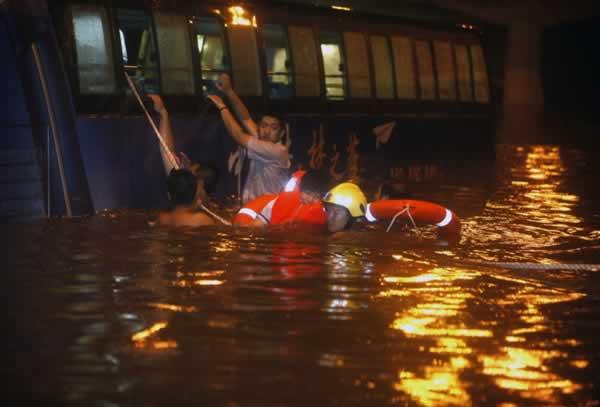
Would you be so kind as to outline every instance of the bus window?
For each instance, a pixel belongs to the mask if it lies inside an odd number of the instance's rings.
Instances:
[[[414,99],[417,97],[417,93],[415,69],[412,43],[411,39],[404,37],[399,37],[393,36],[391,40],[394,65],[395,70],[396,88],[397,97],[404,99]]]
[[[433,67],[432,55],[430,43],[428,41],[419,40],[415,41],[415,46],[417,59],[418,73],[420,88],[420,100],[435,100],[436,96],[435,81]]]
[[[262,35],[268,82],[269,86],[269,96],[272,98],[287,98],[291,97],[291,90],[292,80],[290,56],[287,38],[284,28],[282,26],[270,24],[265,24],[262,28]]]
[[[320,45],[323,61],[323,68],[325,80],[326,96],[329,99],[343,99],[345,96],[345,73],[344,60],[340,37],[338,33],[323,31],[320,36]]]
[[[489,103],[490,100],[489,93],[487,71],[484,57],[482,49],[480,45],[470,45],[471,58],[473,67],[475,98],[476,102],[483,103]]]
[[[251,26],[237,25],[229,25],[227,29],[228,36],[231,48],[231,53],[233,76],[237,93],[241,95],[254,96],[258,96],[262,94],[262,82],[259,62],[255,28]]]
[[[214,18],[196,18],[194,23],[195,43],[195,47],[198,53],[198,59],[200,63],[201,77],[203,85],[202,87],[204,91],[214,88],[214,84],[221,73],[230,73],[229,60],[222,23],[218,20]]]
[[[344,32],[344,40],[348,70],[348,77],[349,95],[354,98],[368,98],[372,97],[369,64],[369,60],[365,36],[361,33],[353,32]]]
[[[473,90],[471,78],[471,69],[467,45],[455,44],[455,53],[457,69],[458,85],[458,93],[460,101],[471,102],[473,101]]]
[[[371,50],[373,58],[376,97],[380,99],[393,99],[395,95],[393,74],[392,57],[389,40],[384,36],[371,36],[370,38]]]
[[[434,48],[436,65],[440,100],[456,100],[456,84],[454,64],[452,49],[452,47],[450,43],[446,41],[434,41]]]
[[[79,89],[82,94],[109,94],[116,92],[116,85],[112,47],[106,12],[103,7],[92,5],[73,5],[71,9],[72,13],[76,50],[79,81]]]
[[[293,59],[295,61],[294,72],[295,92],[297,97],[319,97],[321,92],[321,85],[319,79],[319,70],[317,56],[316,44],[313,32],[310,27],[292,26],[288,27]]]
[[[182,16],[171,15],[159,13],[155,13],[154,18],[156,26],[157,40],[160,58],[160,63],[161,81],[162,89],[165,94],[194,94],[194,83],[191,51],[189,43],[189,35],[187,19]]]
[[[150,93],[157,93],[160,91],[157,55],[151,20],[150,16],[143,11],[119,9],[117,12],[117,17],[118,27],[123,39],[121,52],[125,69],[134,79],[143,84],[143,88]]]

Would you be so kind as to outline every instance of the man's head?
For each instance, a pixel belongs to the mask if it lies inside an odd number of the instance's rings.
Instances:
[[[195,163],[189,168],[198,181],[199,186],[200,186],[209,194],[214,192],[217,182],[218,178],[218,174],[216,169],[211,165],[205,164]]]
[[[264,115],[261,119],[258,126],[258,136],[260,140],[269,141],[273,143],[277,143],[281,141],[285,133],[285,126],[282,120],[274,116],[268,115]]]
[[[320,170],[308,170],[302,177],[300,184],[301,201],[306,204],[322,200],[329,189],[330,185],[329,178],[326,173]]]
[[[170,202],[174,206],[187,206],[192,205],[196,196],[197,186],[197,178],[192,173],[192,172],[186,169],[172,169],[167,178],[167,188]]]
[[[365,195],[357,185],[350,183],[342,183],[330,190],[323,199],[327,213],[327,218],[328,230],[331,232],[338,232],[348,227],[353,219],[364,216],[367,203]]]
[[[172,169],[167,179],[167,188],[169,195],[169,199],[173,206],[188,206],[193,204],[195,200],[205,200],[208,193],[213,193],[217,180],[217,171],[211,166],[197,163],[192,165],[189,169]]]

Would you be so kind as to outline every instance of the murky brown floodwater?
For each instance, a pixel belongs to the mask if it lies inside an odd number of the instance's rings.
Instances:
[[[339,238],[306,235],[255,233],[218,228],[203,230],[178,230],[148,226],[148,212],[117,212],[78,220],[55,220],[32,225],[4,226],[2,235],[8,258],[3,271],[2,302],[9,316],[3,335],[4,348],[11,357],[4,364],[5,400],[43,401],[42,405],[123,406],[202,405],[302,406],[315,405],[599,405],[600,338],[596,333],[600,320],[600,272],[585,270],[486,267],[473,262],[600,263],[600,195],[596,188],[600,154],[542,146],[527,148],[503,148],[493,168],[470,168],[420,189],[415,197],[444,203],[463,217],[464,229],[460,245],[446,246],[416,235],[375,231],[352,232]]]

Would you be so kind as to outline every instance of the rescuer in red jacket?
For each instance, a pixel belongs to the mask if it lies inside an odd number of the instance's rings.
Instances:
[[[254,227],[281,227],[292,226],[299,229],[337,232],[348,228],[353,220],[364,216],[367,203],[365,195],[356,184],[348,183],[341,183],[325,193],[327,181],[319,172],[312,172],[297,171],[287,183],[283,191],[275,195],[263,195],[248,203],[238,211],[232,224],[239,226]]]

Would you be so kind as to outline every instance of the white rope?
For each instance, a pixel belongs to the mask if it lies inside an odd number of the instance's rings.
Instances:
[[[394,216],[390,222],[390,223],[386,229],[386,232],[389,232],[391,228],[395,222],[398,216],[403,215],[401,214],[406,213],[417,233],[419,233],[420,232],[410,212],[410,208],[407,204],[407,206],[397,213]]]
[[[552,264],[530,263],[508,262],[475,261],[468,261],[470,263],[492,267],[503,268],[514,270],[560,270],[583,271],[600,271],[600,264],[571,264],[567,263],[559,264],[561,263]]]
[[[175,169],[180,169],[179,163],[177,161],[172,151],[168,147],[163,139],[150,114],[143,103],[139,94],[132,80],[128,74],[124,72],[125,76],[132,91],[138,102],[145,114],[159,141],[162,147],[165,151],[169,160]]]
[[[180,169],[180,166],[173,153],[166,144],[154,122],[151,116],[143,103],[140,96],[135,87],[132,80],[128,74],[124,72],[126,78],[131,89],[144,112],[160,143],[162,147],[165,151],[171,163],[175,169]],[[203,210],[215,219],[225,225],[230,226],[233,224],[218,215],[207,208],[204,204],[200,204],[200,208]]]
[[[202,209],[214,218],[223,224],[227,226],[232,226],[232,223],[226,220],[210,210],[203,204],[199,204],[200,208]]]

